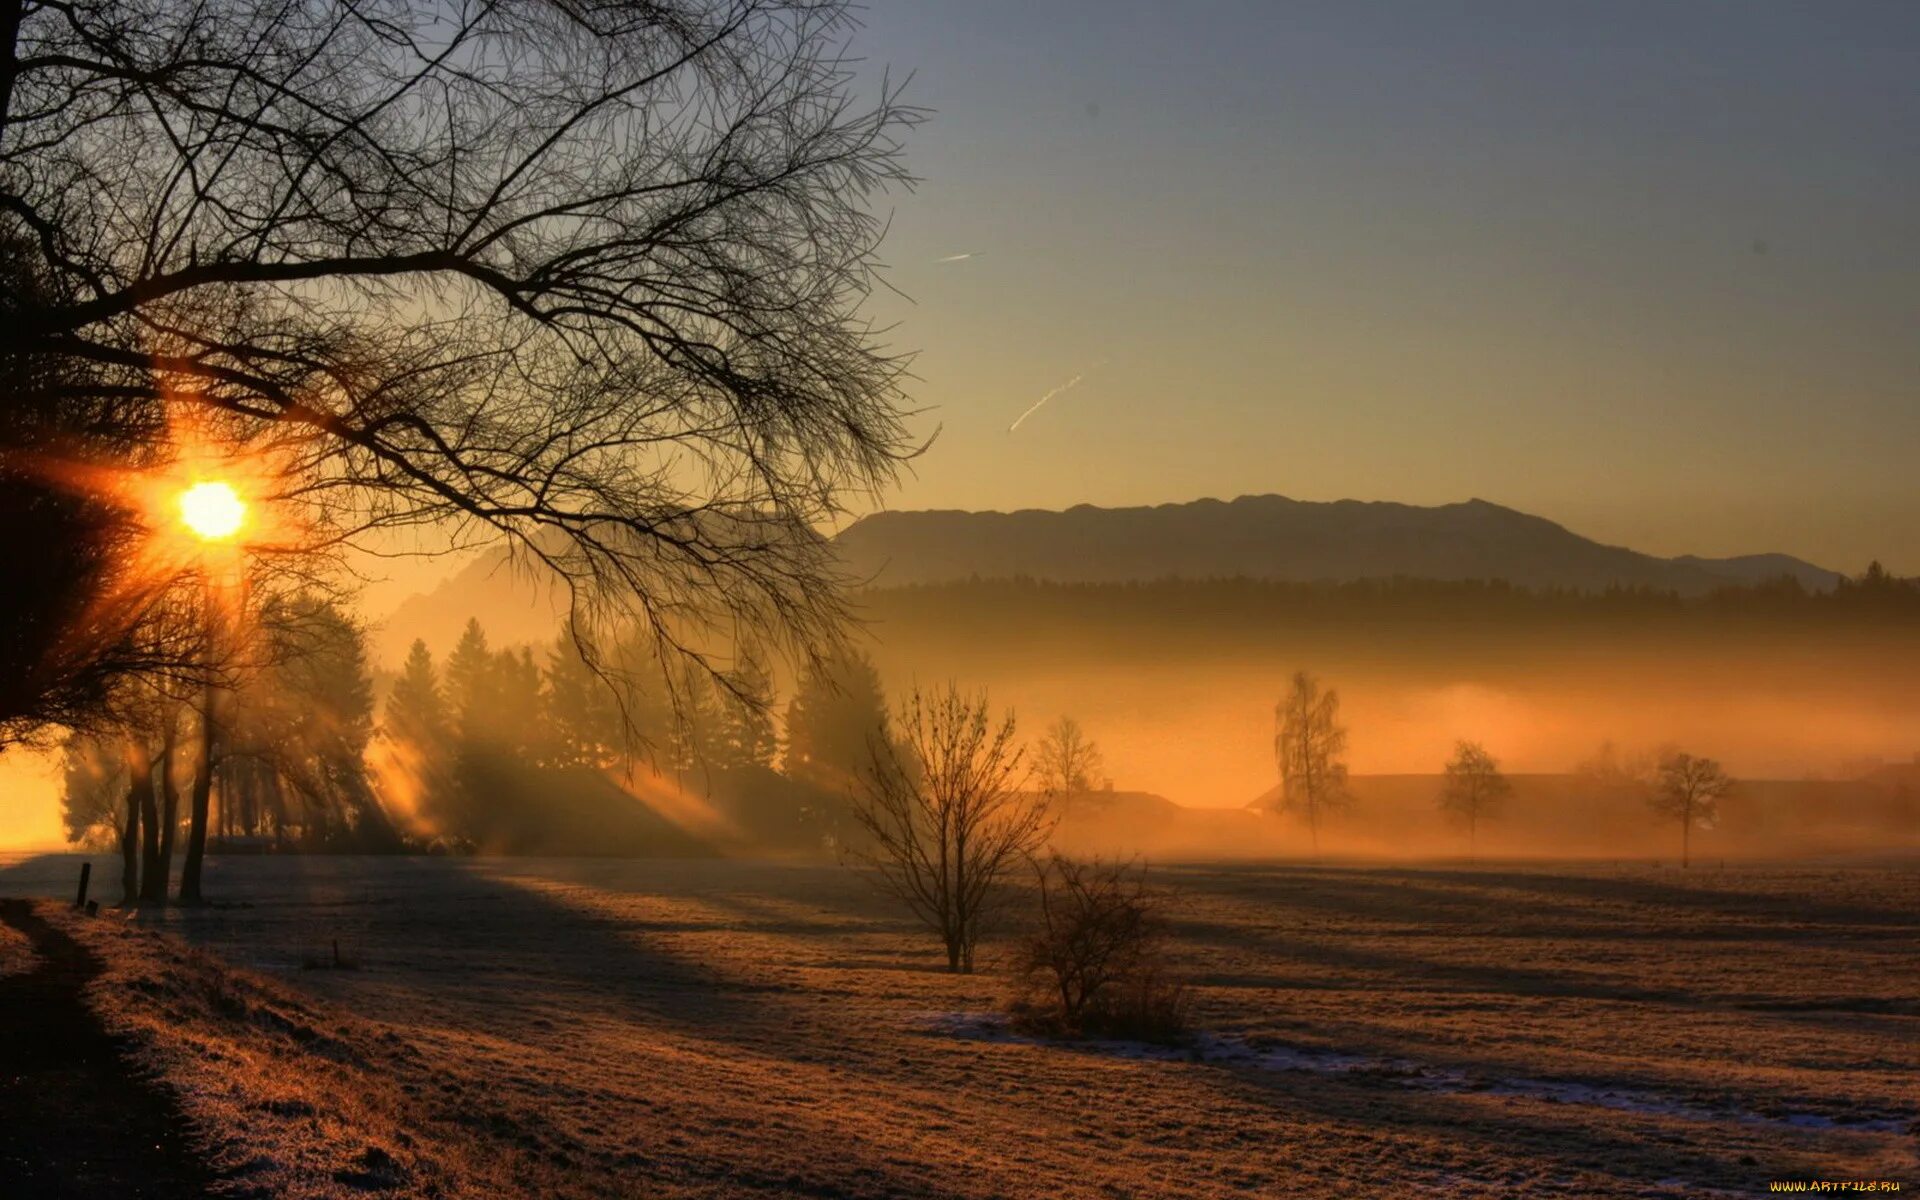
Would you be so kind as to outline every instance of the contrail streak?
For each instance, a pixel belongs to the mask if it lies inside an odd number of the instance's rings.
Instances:
[[[933,260],[937,264],[957,262],[969,259],[976,256],[974,252],[966,252],[947,256]]]
[[[1009,433],[1016,431],[1024,421],[1052,399],[1076,386],[1084,377],[1084,372],[1076,375],[1066,382],[1054,388],[1046,393],[1019,416],[1008,428]]]

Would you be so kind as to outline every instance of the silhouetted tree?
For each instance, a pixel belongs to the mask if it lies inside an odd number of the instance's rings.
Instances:
[[[133,794],[128,785],[126,756],[119,747],[104,743],[97,735],[72,734],[62,743],[62,778],[61,819],[67,842],[90,848],[119,843],[124,837],[127,803]]]
[[[247,664],[220,696],[209,772],[196,760],[192,790],[218,784],[217,824],[220,835],[293,837],[306,846],[378,850],[395,849],[398,837],[374,796],[367,773],[366,752],[372,733],[372,694],[361,629],[330,601],[311,594],[271,600],[260,613],[258,643],[249,649]],[[188,855],[182,869],[181,895],[193,899],[198,870],[190,813]]]
[[[1165,925],[1158,897],[1148,886],[1144,869],[1127,862],[1079,862],[1055,852],[1033,860],[1040,913],[1035,929],[1019,942],[1014,967],[1016,987],[1011,1008],[1016,1022],[1044,1033],[1170,1040],[1184,1030],[1189,1005],[1186,989],[1168,976],[1165,959]]]
[[[874,868],[879,887],[902,902],[944,943],[950,972],[972,973],[977,945],[1006,872],[1041,848],[1051,827],[1044,802],[1022,790],[1028,774],[1012,713],[993,723],[986,695],[967,696],[951,683],[929,697],[915,687],[895,715],[893,737],[878,735],[870,742],[870,763],[859,777],[852,814],[867,837],[852,854]]]
[[[159,734],[159,761],[152,760],[152,751],[148,751],[148,770],[144,787],[138,787],[132,798],[140,810],[136,819],[140,828],[140,867],[136,873],[142,902],[165,902],[173,865],[161,852],[161,844],[171,848],[171,839],[164,841],[159,828],[163,803],[157,796],[154,775],[158,766],[162,781],[156,788],[163,796],[168,789],[164,773],[173,770],[173,705],[162,704],[157,713],[161,727]]]
[[[1318,856],[1318,829],[1325,814],[1350,806],[1351,800],[1347,787],[1346,745],[1348,731],[1339,723],[1339,698],[1335,689],[1322,689],[1318,679],[1303,670],[1294,674],[1288,694],[1277,704],[1274,749],[1282,784],[1280,800],[1281,809],[1302,815],[1308,826],[1314,855]]]
[[[861,87],[846,48],[853,6],[832,0],[460,4],[131,0],[123,4],[0,4],[0,235],[33,249],[33,283],[0,279],[0,324],[32,370],[28,391],[204,414],[226,445],[273,439],[291,475],[282,497],[309,525],[342,534],[439,522],[503,538],[566,582],[583,635],[639,622],[664,642],[740,628],[801,651],[833,641],[841,608],[838,559],[816,529],[891,479],[914,445],[905,432],[897,362],[861,316],[882,225],[870,210],[876,194],[904,180],[898,141],[917,118],[891,86]],[[80,555],[57,617],[94,612],[95,558]],[[3,631],[27,651],[64,643],[47,618],[15,611]],[[73,701],[44,699],[26,710],[58,713]]]
[[[423,640],[417,639],[411,645],[408,656],[386,699],[383,714],[383,732],[388,736],[407,743],[428,754],[437,753],[443,748],[450,732],[448,707],[430,651]]]
[[[643,691],[632,684],[616,693],[603,672],[587,662],[570,628],[562,631],[549,653],[545,691],[546,722],[551,764],[562,767],[608,768],[620,760],[629,745],[628,725],[639,725],[642,736],[657,728],[657,720],[642,718],[635,708],[651,707],[652,689]],[[623,700],[629,711],[623,714]]]
[[[1445,766],[1443,786],[1439,798],[1439,807],[1449,817],[1468,831],[1470,861],[1476,857],[1477,826],[1481,821],[1498,818],[1513,790],[1509,780],[1500,772],[1497,762],[1479,742],[1461,740],[1456,743],[1454,755]]]
[[[721,766],[726,770],[770,769],[779,749],[772,717],[774,691],[771,676],[757,658],[748,657],[738,672],[735,687],[719,695],[719,736],[716,751]]]
[[[188,669],[195,646],[175,644],[146,619],[164,597],[165,585],[136,551],[142,532],[129,496],[112,482],[132,477],[154,460],[162,428],[161,406],[152,399],[92,388],[93,371],[25,333],[27,323],[61,296],[61,285],[47,266],[35,239],[5,213],[11,178],[0,165],[0,397],[0,562],[32,573],[32,585],[0,586],[0,748],[54,731],[117,725],[113,692],[130,675]],[[19,19],[21,4],[0,5],[0,43],[9,19]],[[10,84],[10,60],[0,56],[0,80]],[[0,119],[0,164],[6,159],[5,121]],[[0,118],[7,108],[0,85]]]
[[[688,667],[675,672],[670,691],[672,712],[667,743],[666,766],[673,772],[683,775],[693,773],[704,775],[723,765],[724,727],[723,703],[708,673]]]
[[[498,701],[498,676],[496,659],[488,644],[485,632],[476,618],[469,618],[457,643],[447,660],[445,683],[447,704],[452,717],[452,732],[462,744],[478,742],[486,734]]]
[[[1674,753],[1662,759],[1658,768],[1657,783],[1648,801],[1654,811],[1680,823],[1682,838],[1682,867],[1690,866],[1690,833],[1695,826],[1710,827],[1717,819],[1719,801],[1725,797],[1733,783],[1717,761],[1684,753]]]
[[[1093,790],[1103,765],[1099,746],[1085,735],[1076,719],[1062,715],[1050,726],[1036,751],[1035,772],[1038,782],[1048,791],[1064,800]]]
[[[538,762],[544,759],[546,732],[544,727],[543,672],[534,660],[530,646],[517,651],[503,650],[495,658],[495,707],[489,715],[487,737],[497,751],[522,760]]]
[[[118,840],[122,863],[122,903],[131,904],[140,898],[141,838],[142,825],[152,829],[156,821],[152,751],[143,733],[128,735],[124,743],[128,784],[124,823]]]
[[[491,650],[478,620],[470,619],[447,661],[445,685],[455,731],[450,758],[451,785],[441,817],[455,830],[476,829],[481,807],[491,802],[490,794],[505,770],[522,777],[527,770],[546,766],[560,752],[550,720],[550,702],[544,691],[545,674],[533,658],[531,648]]]
[[[146,844],[150,855],[143,870],[142,897],[144,902],[163,903],[169,894],[172,862],[180,825],[179,754],[188,708],[176,700],[168,700],[161,718],[161,754],[158,766],[160,802],[158,838]]]
[[[888,716],[880,676],[870,659],[864,654],[850,654],[803,670],[786,712],[782,773],[810,791],[808,822],[818,827],[823,838],[838,839],[839,807],[871,760],[873,742],[887,738]]]

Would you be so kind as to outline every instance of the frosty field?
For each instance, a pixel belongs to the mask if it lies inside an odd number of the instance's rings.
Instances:
[[[283,858],[218,860],[208,881],[218,906],[139,919],[42,907],[108,964],[89,997],[175,1090],[235,1193],[306,1195],[1233,1197],[1261,1195],[1679,1196],[1764,1194],[1770,1180],[1896,1179],[1920,1187],[1914,1140],[1920,1094],[1920,871],[1893,868],[1397,867],[1184,864],[1154,868],[1172,903],[1177,963],[1196,988],[1198,1033],[1190,1045],[1046,1044],[1010,1035],[992,1015],[1003,986],[997,975],[948,976],[939,950],[852,871],[831,866],[737,862]],[[69,898],[78,857],[0,862],[0,893]]]

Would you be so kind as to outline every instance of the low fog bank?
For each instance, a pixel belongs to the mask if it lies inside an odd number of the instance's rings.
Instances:
[[[1014,707],[1030,731],[1070,714],[1100,743],[1114,784],[1196,807],[1240,808],[1275,785],[1274,707],[1293,672],[1307,669],[1340,694],[1352,773],[1376,776],[1437,774],[1459,738],[1483,742],[1508,774],[1569,774],[1608,741],[1630,754],[1668,746],[1719,759],[1737,779],[1848,780],[1920,753],[1920,606],[1904,593],[1881,605],[1803,597],[1778,602],[1765,591],[1691,602],[1657,595],[1536,594],[1493,586],[1420,584],[1307,588],[1236,581],[1077,587],[987,580],[972,584],[869,592],[862,603],[875,661],[890,686],[950,678],[991,689],[996,704]]]
[[[1920,766],[1858,781],[1741,780],[1721,802],[1714,826],[1693,831],[1690,848],[1695,866],[1716,862],[1920,854]],[[1269,808],[1277,789],[1248,808],[1189,808],[1148,792],[1096,792],[1058,802],[1057,845],[1073,853],[1166,860],[1304,858],[1314,853],[1304,822]],[[1477,859],[1593,859],[1680,862],[1680,837],[1677,823],[1650,810],[1643,797],[1607,791],[1581,775],[1517,775],[1500,817],[1479,825],[1472,852]],[[1353,776],[1350,808],[1324,819],[1318,838],[1322,856],[1387,860],[1464,859],[1470,854],[1467,834],[1444,816],[1437,803],[1444,782],[1438,774]]]

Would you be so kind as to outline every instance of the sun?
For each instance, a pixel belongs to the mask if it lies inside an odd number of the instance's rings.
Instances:
[[[224,540],[238,532],[246,513],[246,505],[232,486],[224,482],[204,481],[196,483],[181,493],[179,499],[180,514],[183,521],[198,537],[210,541]]]

